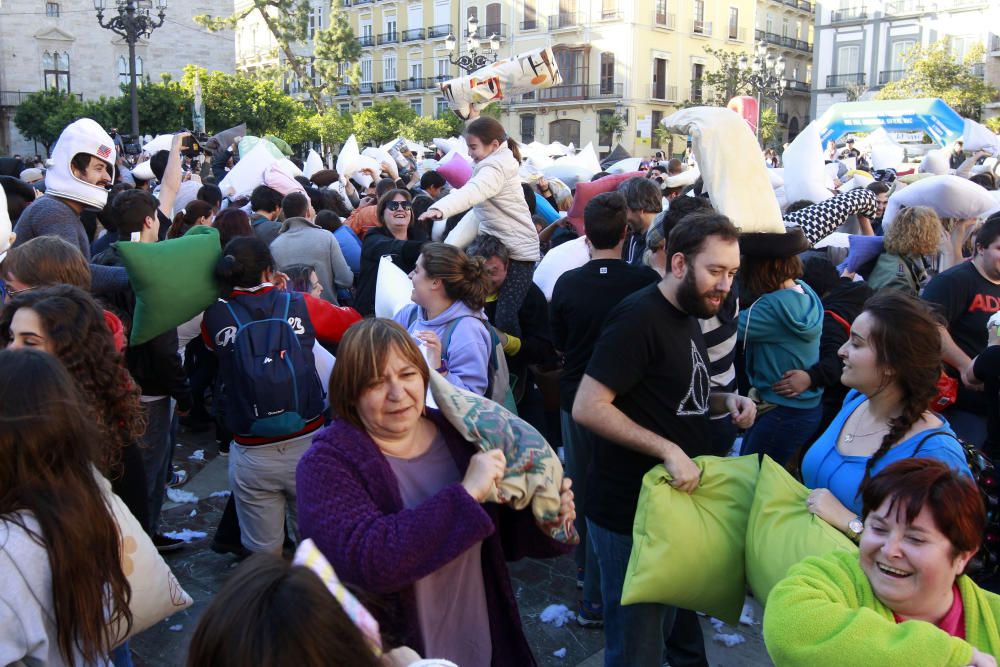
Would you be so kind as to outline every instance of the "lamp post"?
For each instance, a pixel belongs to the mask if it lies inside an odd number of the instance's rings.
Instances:
[[[777,105],[785,91],[788,83],[783,77],[786,68],[786,64],[784,56],[775,57],[762,39],[756,46],[753,61],[748,61],[747,55],[741,55],[738,61],[738,65],[741,70],[749,73],[748,79],[757,101],[757,112],[756,135],[760,142],[760,123],[762,115],[761,104],[762,97],[774,99]]]
[[[141,37],[150,35],[157,28],[164,24],[167,0],[155,0],[155,4],[158,14],[156,20],[151,16],[154,0],[116,0],[115,2],[117,14],[112,16],[105,22],[103,14],[107,4],[105,0],[93,0],[99,25],[125,38],[129,48],[131,132],[133,138],[139,137],[136,60],[135,45]]]
[[[451,63],[463,69],[466,73],[470,73],[496,61],[501,42],[495,32],[489,37],[489,50],[484,49],[480,51],[481,44],[477,35],[478,27],[478,22],[475,16],[470,16],[468,20],[468,36],[466,40],[466,54],[455,57],[457,41],[453,34],[449,33],[445,41],[446,48],[449,53],[449,59]]]

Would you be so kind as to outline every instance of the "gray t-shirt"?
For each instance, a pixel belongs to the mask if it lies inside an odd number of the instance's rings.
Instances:
[[[14,246],[18,246],[36,237],[47,235],[58,236],[80,249],[85,259],[90,260],[90,242],[78,215],[67,203],[53,196],[45,195],[35,201],[25,209],[14,228],[17,235]]]
[[[417,581],[414,586],[420,627],[426,656],[449,659],[462,667],[489,667],[492,655],[489,621],[482,570],[481,541],[435,572]],[[397,479],[404,506],[409,509],[416,507],[450,484],[461,482],[462,476],[442,436],[439,432],[427,452],[412,459],[386,457]]]

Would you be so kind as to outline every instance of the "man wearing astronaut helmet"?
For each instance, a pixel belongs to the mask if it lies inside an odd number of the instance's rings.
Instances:
[[[79,219],[80,213],[85,209],[103,209],[107,203],[108,191],[114,181],[115,145],[108,133],[94,120],[82,118],[67,126],[59,137],[51,157],[52,163],[45,176],[46,194],[34,202],[24,211],[15,228],[17,235],[15,246],[41,235],[56,235],[79,247],[85,257],[90,258],[90,241]]]

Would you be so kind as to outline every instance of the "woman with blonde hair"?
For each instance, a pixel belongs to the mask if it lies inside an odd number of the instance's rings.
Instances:
[[[888,287],[899,290],[916,297],[928,279],[928,275],[923,257],[937,253],[942,231],[941,221],[933,209],[921,205],[903,210],[886,233],[884,239],[885,250],[879,257],[867,281],[874,291]]]
[[[456,386],[483,395],[487,391],[491,338],[488,321],[483,308],[491,287],[483,258],[471,257],[457,247],[441,243],[429,243],[424,246],[410,275],[413,285],[412,299],[415,304],[402,308],[393,319],[407,329],[415,339],[425,347],[429,364]]]

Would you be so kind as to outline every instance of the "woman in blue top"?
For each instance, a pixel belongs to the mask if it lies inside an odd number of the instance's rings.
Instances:
[[[758,453],[768,455],[780,464],[784,464],[791,456],[809,441],[818,428],[822,417],[821,388],[811,388],[793,396],[778,393],[775,388],[789,369],[809,368],[818,361],[824,310],[820,299],[810,287],[799,279],[803,273],[803,265],[798,255],[783,257],[763,257],[750,255],[744,250],[740,270],[742,295],[757,299],[739,314],[738,333],[745,357],[745,371],[752,388],[751,397],[761,401],[756,422],[743,439],[742,454]]]
[[[895,290],[887,290],[872,297],[852,325],[850,338],[838,351],[845,367],[840,381],[850,389],[842,408],[829,427],[809,449],[802,462],[803,483],[813,490],[806,501],[809,510],[852,538],[860,532],[861,486],[872,476],[895,461],[916,456],[940,459],[959,472],[971,475],[961,446],[947,422],[929,410],[928,405],[937,393],[936,383],[941,370],[941,340],[936,319],[927,306],[920,300]]]

